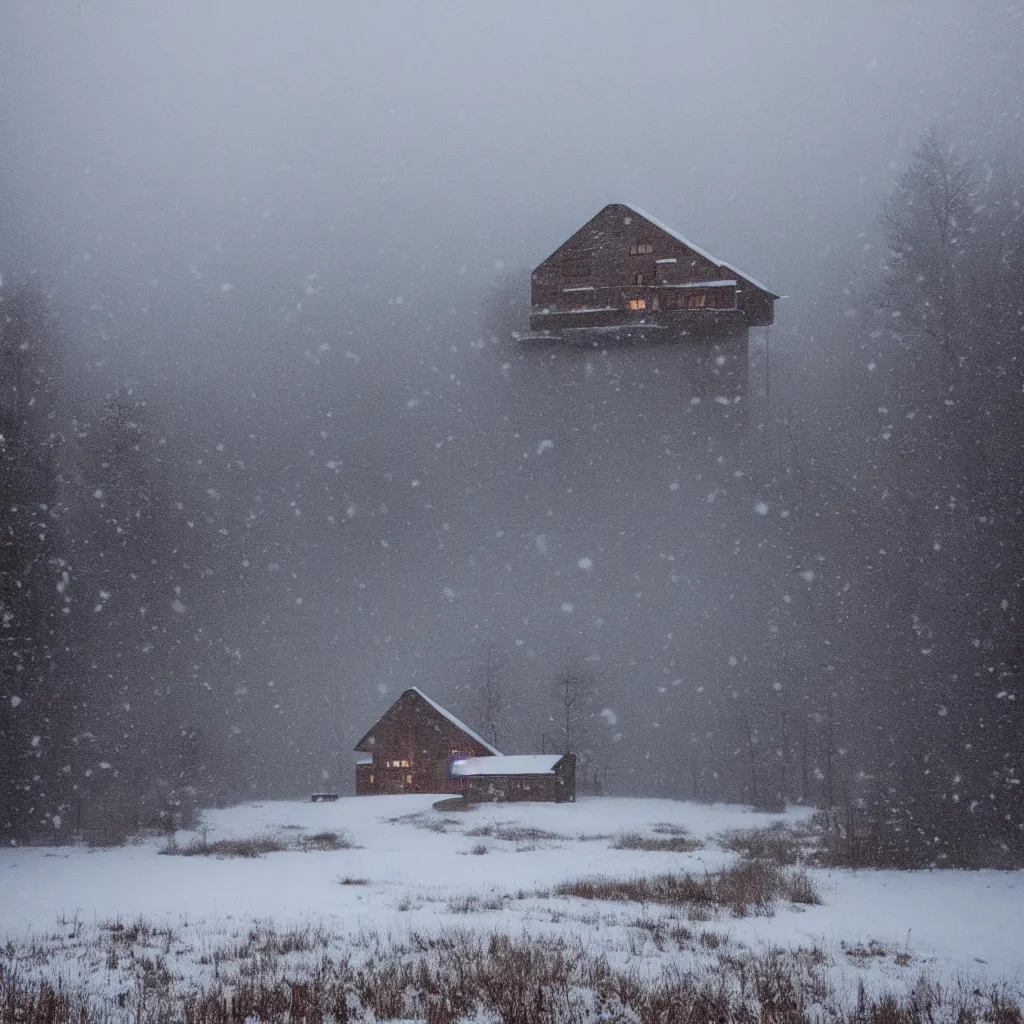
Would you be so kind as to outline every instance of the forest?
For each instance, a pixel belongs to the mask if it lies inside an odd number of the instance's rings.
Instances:
[[[528,268],[501,268],[484,290],[417,303],[414,320],[349,295],[318,316],[266,321],[266,305],[241,286],[239,331],[259,342],[228,366],[212,370],[183,339],[188,330],[169,301],[140,331],[125,311],[100,298],[83,317],[57,280],[6,271],[0,301],[0,838],[5,842],[117,842],[139,828],[177,828],[200,806],[352,786],[352,743],[406,685],[420,685],[512,752],[573,747],[591,791],[818,807],[853,862],[900,866],[1024,866],[1024,694],[1021,690],[1024,557],[1024,157],[1011,132],[991,132],[982,144],[947,126],[926,131],[876,204],[878,246],[838,242],[816,305],[751,338],[751,387],[741,430],[723,423],[696,383],[675,377],[670,347],[527,350],[511,338],[528,313]],[[111,359],[101,343],[115,329],[121,338]],[[271,329],[284,339],[280,350],[260,339]]]

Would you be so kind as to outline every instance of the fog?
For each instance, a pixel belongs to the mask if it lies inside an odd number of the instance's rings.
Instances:
[[[878,341],[888,244],[881,211],[931,126],[979,166],[1019,168],[1024,136],[1024,7],[945,0],[893,3],[579,4],[224,4],[6,3],[0,13],[0,292],[11,338],[50,355],[33,412],[57,470],[3,481],[54,514],[46,556],[54,582],[13,625],[3,664],[7,771],[30,780],[5,806],[4,834],[26,839],[62,821],[107,822],[117,797],[187,788],[198,801],[352,788],[352,745],[402,689],[415,684],[477,722],[482,664],[493,658],[504,694],[500,744],[513,752],[558,743],[558,674],[584,665],[593,688],[586,729],[590,774],[607,790],[738,800],[793,799],[854,805],[876,781],[878,727],[910,702],[897,692],[910,677],[948,693],[981,672],[1020,672],[1012,620],[932,674],[904,668],[922,635],[963,619],[955,600],[925,609],[938,580],[1016,615],[1021,568],[1004,535],[901,591],[916,554],[872,530],[906,528],[908,506],[862,509],[862,495],[914,488],[919,438],[899,456],[877,449],[880,408],[918,409],[916,376],[901,377],[904,333]],[[607,202],[631,200],[782,294],[775,326],[752,337],[751,390],[742,423],[722,419],[668,348],[526,349],[511,339],[529,314],[529,271]],[[973,558],[999,550],[1000,581],[965,582]],[[996,501],[941,464],[934,487]],[[1019,471],[987,514],[1012,524]],[[1008,828],[984,848],[1020,849],[1019,800]],[[1004,349],[986,364],[1019,375],[1019,357]],[[878,548],[904,559],[879,578]]]

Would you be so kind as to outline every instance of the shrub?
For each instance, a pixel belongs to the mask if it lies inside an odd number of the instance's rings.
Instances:
[[[743,829],[726,832],[718,837],[719,844],[726,849],[739,854],[748,859],[762,859],[769,860],[781,865],[791,865],[796,864],[802,848],[802,836],[784,823],[780,822],[763,828]]]
[[[562,883],[555,888],[554,894],[596,900],[647,902],[669,905],[688,905],[726,908],[735,916],[745,916],[750,913],[770,914],[779,899],[803,903],[821,903],[810,877],[803,872],[784,872],[769,862],[745,861],[723,871],[698,876],[690,874],[669,874],[628,879],[614,879],[595,877]]]
[[[657,836],[646,836],[636,832],[620,834],[615,840],[611,848],[622,850],[635,850],[657,852],[675,852],[680,853],[691,852],[701,849],[702,845],[691,837],[684,834],[672,834]]]
[[[167,855],[189,856],[204,856],[254,858],[270,853],[286,851],[290,848],[287,843],[275,836],[265,835],[241,839],[224,839],[211,842],[204,839],[196,839],[175,848],[166,847],[162,852]]]
[[[171,856],[201,856],[255,858],[271,853],[295,850],[303,852],[344,850],[358,848],[343,834],[326,831],[309,836],[302,836],[292,839],[270,834],[238,839],[225,839],[210,841],[204,835],[183,845],[170,841],[160,853]]]
[[[346,836],[330,831],[323,831],[310,836],[303,836],[298,841],[298,848],[304,851],[330,851],[351,849],[355,846]]]

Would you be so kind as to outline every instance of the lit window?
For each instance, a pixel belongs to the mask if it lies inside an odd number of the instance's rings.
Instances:
[[[707,301],[707,295],[704,293],[699,293],[689,297],[688,306],[691,309],[700,309],[705,308]]]
[[[406,783],[411,785],[413,782],[413,777],[410,773],[410,775],[406,775]]]
[[[370,774],[369,778],[369,782],[371,785],[374,784],[375,778],[374,774]]]
[[[631,310],[644,310],[648,307],[645,299],[630,299],[628,302],[628,308]]]

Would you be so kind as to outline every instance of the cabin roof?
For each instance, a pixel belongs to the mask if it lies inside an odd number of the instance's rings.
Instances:
[[[677,284],[657,284],[658,288],[696,289],[722,287],[729,286],[735,286],[738,282],[734,279],[728,279],[726,280],[706,281]]]
[[[512,776],[553,774],[555,767],[564,755],[560,754],[534,754],[530,755],[507,755],[470,758],[454,762],[452,766],[452,773],[457,776]]]
[[[739,276],[776,299],[781,298],[753,277],[707,252],[663,222],[645,212],[634,204],[626,202],[619,204],[646,220],[660,230],[669,235],[712,263]]]
[[[454,725],[489,750],[496,756],[502,756],[499,751],[463,722],[432,699],[417,687],[410,688]]]
[[[401,695],[375,723],[355,746],[355,751],[364,751],[370,737],[380,724],[393,710],[400,701],[408,694],[414,694],[453,725],[495,756],[501,756],[501,752],[463,722],[427,695],[417,687],[412,687],[404,691]]]

